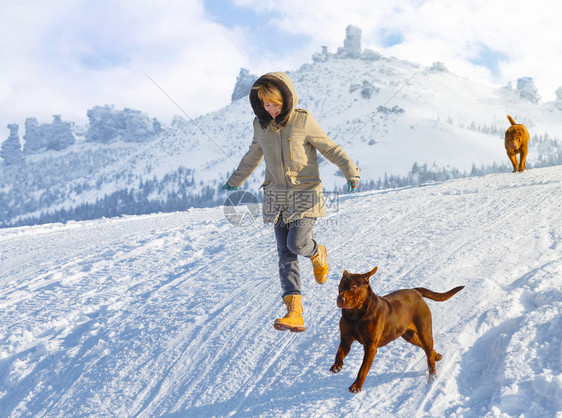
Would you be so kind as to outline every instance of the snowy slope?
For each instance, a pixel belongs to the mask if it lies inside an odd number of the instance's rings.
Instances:
[[[295,70],[288,71],[299,97],[299,107],[310,110],[325,131],[359,163],[363,180],[376,180],[387,174],[405,176],[415,163],[451,167],[470,172],[472,165],[510,164],[506,156],[503,142],[504,132],[510,125],[505,115],[512,114],[517,121],[526,124],[532,135],[548,135],[552,138],[562,139],[562,107],[557,102],[533,103],[519,95],[517,90],[487,86],[446,71],[435,71],[415,63],[390,57],[382,57],[375,61],[346,58],[306,64]],[[221,182],[231,173],[247,150],[252,138],[251,122],[254,118],[247,98],[242,98],[221,109],[186,123],[159,143],[144,149],[138,164],[131,164],[129,170],[139,172],[146,165],[168,169],[183,164],[195,170],[195,178],[208,184],[214,180]],[[321,168],[324,186],[330,190],[340,189],[342,181],[337,168],[327,164]],[[248,182],[258,187],[263,181],[262,166]],[[541,157],[531,143],[529,163],[537,163]],[[363,96],[361,87],[366,81],[373,89],[368,96]],[[378,107],[401,109],[400,113],[386,112]]]
[[[314,282],[309,261],[302,259],[306,332],[299,334],[275,331],[271,322],[283,313],[276,269],[277,259],[272,228],[257,222],[241,229],[226,222],[221,208],[0,230],[0,417],[39,416],[287,416],[463,416],[561,416],[562,402],[561,346],[562,270],[562,166],[530,170],[522,174],[498,174],[423,186],[342,196],[316,229],[319,240],[327,246],[332,273],[322,287]],[[400,288],[423,286],[441,292],[463,284],[467,288],[445,303],[428,302],[433,314],[435,347],[444,357],[437,365],[437,381],[428,385],[425,356],[421,350],[400,339],[379,350],[361,393],[353,396],[347,389],[354,379],[362,358],[362,347],[355,342],[340,374],[329,373],[338,344],[340,310],[335,306],[336,290],[342,271],[365,272],[377,265],[379,270],[372,280],[373,291],[381,295]]]
[[[456,169],[468,174],[473,167],[494,168],[493,172],[512,170],[504,149],[503,136],[509,125],[507,113],[526,125],[532,137],[527,161],[530,168],[544,166],[543,162],[557,156],[553,164],[560,164],[562,144],[562,101],[536,102],[522,96],[519,90],[484,85],[450,72],[390,57],[381,57],[376,60],[333,58],[304,65],[289,72],[299,96],[299,107],[309,109],[329,136],[341,145],[361,169],[362,187],[388,176],[407,176],[414,164],[426,165],[435,171]],[[116,142],[109,144],[87,143],[84,136],[78,137],[76,143],[63,151],[51,151],[27,156],[25,168],[0,166],[0,226],[47,222],[40,216],[65,211],[46,220],[86,219],[117,214],[150,213],[152,205],[162,212],[192,206],[213,205],[219,197],[219,189],[236,167],[251,143],[253,114],[246,96],[217,111],[193,119],[177,118],[152,140],[139,143]],[[337,167],[325,162],[320,169],[324,187],[329,190],[339,190],[346,184]],[[246,181],[249,188],[258,187],[264,180],[264,164]],[[170,106],[170,115],[179,113],[179,109],[162,94],[162,101]],[[171,97],[176,97],[171,87],[163,86]],[[86,204],[96,205],[97,210],[81,207]],[[147,182],[153,183],[146,197]],[[177,195],[187,197],[178,204]]]

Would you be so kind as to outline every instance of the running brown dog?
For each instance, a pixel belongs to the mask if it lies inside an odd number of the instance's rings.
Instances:
[[[424,288],[405,289],[396,291],[382,297],[375,294],[370,287],[369,279],[377,270],[377,266],[371,271],[364,274],[350,274],[345,270],[339,285],[339,294],[337,300],[337,306],[342,309],[342,316],[340,322],[340,333],[341,341],[333,364],[329,370],[336,374],[343,368],[343,360],[349,352],[352,344],[355,340],[364,345],[364,354],[363,361],[355,381],[348,390],[353,393],[358,393],[361,389],[378,349],[401,336],[407,341],[414,345],[421,347],[426,353],[430,381],[434,380],[436,374],[435,361],[441,360],[442,356],[433,350],[432,322],[431,313],[423,297],[429,298],[436,301],[445,301],[464,288],[464,286],[457,287],[445,293],[437,293]]]
[[[510,121],[511,125],[505,132],[505,146],[507,154],[513,166],[513,172],[523,172],[526,168],[526,159],[528,150],[529,134],[525,126],[521,124],[517,124],[511,116],[507,115],[508,120]],[[517,160],[517,154],[519,154],[519,163]]]

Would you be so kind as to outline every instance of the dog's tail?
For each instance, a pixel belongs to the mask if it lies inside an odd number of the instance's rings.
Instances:
[[[445,301],[449,299],[464,288],[464,286],[459,286],[444,293],[437,293],[425,288],[415,288],[423,297],[428,298],[432,300],[442,302],[440,301]]]
[[[516,123],[513,118],[509,115],[507,115],[507,117],[510,122],[512,126],[515,125],[516,125]]]

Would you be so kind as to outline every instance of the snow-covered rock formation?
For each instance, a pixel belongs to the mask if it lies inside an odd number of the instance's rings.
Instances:
[[[21,149],[21,145],[19,140],[18,129],[19,128],[17,124],[10,124],[7,126],[10,131],[10,135],[2,144],[0,150],[0,156],[3,160],[5,165],[17,165],[21,164],[24,160],[23,153]]]

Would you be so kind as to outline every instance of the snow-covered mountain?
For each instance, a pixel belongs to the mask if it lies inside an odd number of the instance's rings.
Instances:
[[[0,238],[0,417],[84,417],[209,417],[214,416],[313,417],[372,416],[391,417],[560,417],[562,406],[562,166],[529,170],[522,174],[505,173],[454,180],[422,186],[343,195],[315,229],[319,240],[327,246],[331,271],[325,285],[315,284],[309,260],[302,260],[306,333],[277,332],[271,325],[282,312],[273,229],[257,221],[243,229],[227,222],[221,208],[195,209],[174,213],[1,229]],[[462,284],[467,287],[445,303],[428,301],[433,317],[435,348],[444,358],[437,365],[437,380],[429,385],[424,351],[400,339],[379,349],[360,395],[348,393],[362,360],[363,348],[355,342],[340,374],[329,373],[339,343],[337,285],[344,269],[363,273],[378,265],[379,269],[371,281],[375,293],[384,294],[397,289],[422,286],[441,292]]]
[[[289,73],[300,97],[300,107],[309,109],[327,133],[347,151],[361,169],[363,190],[490,172],[511,171],[503,144],[503,135],[508,126],[507,113],[527,126],[532,137],[528,161],[529,168],[562,163],[562,96],[552,102],[542,103],[531,79],[522,77],[516,87],[496,88],[480,84],[449,72],[441,62],[427,67],[361,49],[355,41],[333,54],[325,50],[314,55],[312,61]],[[107,106],[90,109],[90,127],[76,127],[56,117],[52,125],[39,123],[32,118],[26,125],[33,132],[26,131],[25,163],[15,147],[16,137],[12,134],[4,147],[9,156],[0,166],[0,226],[166,211],[216,204],[226,197],[219,189],[247,149],[251,140],[253,114],[246,96],[241,93],[251,78],[250,72],[242,71],[233,97],[241,97],[222,109],[192,120],[177,116],[170,125],[163,125],[134,110],[116,111]],[[337,168],[324,161],[320,171],[327,190],[339,190],[345,182]],[[247,183],[247,187],[254,190],[262,183],[264,170],[262,165]],[[55,131],[58,139],[46,138]],[[75,138],[67,137],[71,126]]]

